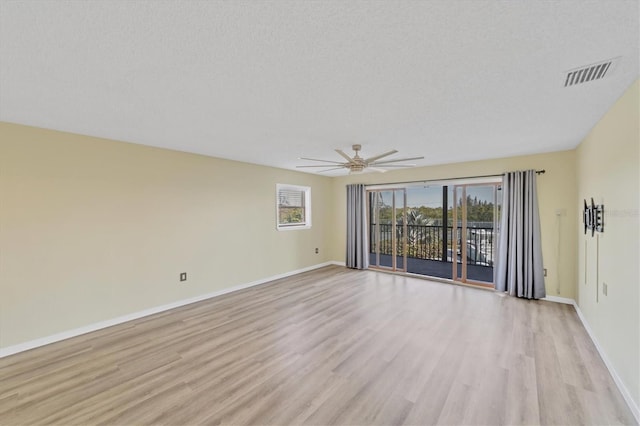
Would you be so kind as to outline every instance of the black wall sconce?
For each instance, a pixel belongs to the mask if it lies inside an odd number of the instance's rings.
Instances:
[[[584,232],[586,235],[588,230],[590,230],[593,237],[596,231],[602,233],[604,230],[604,205],[595,205],[593,198],[591,198],[591,203],[589,206],[586,200],[584,200],[583,220],[584,226]]]

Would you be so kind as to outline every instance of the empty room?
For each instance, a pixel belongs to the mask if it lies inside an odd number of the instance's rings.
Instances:
[[[356,1],[0,0],[0,425],[637,425],[640,421],[640,4],[637,0],[498,1],[494,0]]]

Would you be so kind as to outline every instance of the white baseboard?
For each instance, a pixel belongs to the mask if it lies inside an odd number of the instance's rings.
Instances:
[[[335,265],[344,266],[344,262],[330,261],[276,275],[251,282],[238,285],[213,292],[155,307],[103,321],[29,341],[14,345],[4,348],[0,348],[0,358],[32,349],[102,329],[158,313],[197,302],[266,283],[279,279],[331,265]]]
[[[544,298],[540,300],[543,300],[557,303],[566,304],[567,304],[575,306],[576,304],[574,300],[575,299],[561,297],[557,296],[547,296]]]
[[[584,327],[591,339],[599,354],[626,402],[635,418],[637,423],[640,424],[640,409],[637,403],[633,399],[629,391],[613,366],[603,349],[598,342],[588,322],[582,313],[580,308],[574,300],[573,305]]]

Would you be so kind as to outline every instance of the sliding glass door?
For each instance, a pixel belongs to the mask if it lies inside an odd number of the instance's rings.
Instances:
[[[493,268],[496,257],[498,228],[501,197],[499,179],[488,181],[423,183],[409,183],[400,188],[369,189],[368,194],[369,224],[369,248],[370,264],[372,268],[406,272],[483,286],[493,287]]]
[[[497,239],[497,229],[499,213],[500,188],[499,184],[467,184],[453,186],[453,223],[452,254],[455,254],[452,268],[453,278],[456,281],[490,287],[494,287],[494,261],[496,257]]]
[[[371,267],[399,271],[406,271],[406,189],[391,189],[387,190],[368,191],[369,220],[369,262]]]

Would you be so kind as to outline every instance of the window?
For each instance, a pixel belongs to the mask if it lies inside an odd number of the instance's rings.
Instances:
[[[281,184],[277,184],[276,188],[277,196],[277,229],[280,230],[306,229],[311,228],[311,188],[309,187]]]

